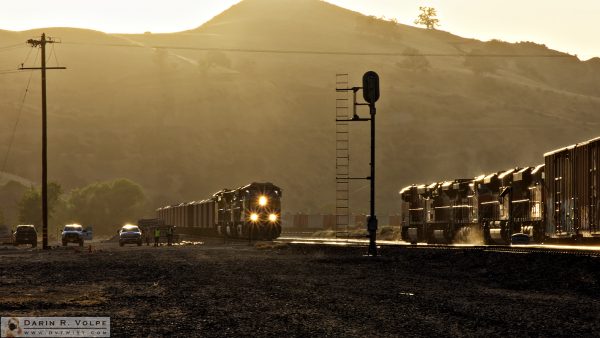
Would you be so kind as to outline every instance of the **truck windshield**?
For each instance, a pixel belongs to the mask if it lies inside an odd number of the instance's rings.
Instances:
[[[82,229],[81,227],[66,227],[65,226],[64,231],[80,231],[81,233]]]

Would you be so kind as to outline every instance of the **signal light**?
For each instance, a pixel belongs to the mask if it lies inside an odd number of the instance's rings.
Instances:
[[[363,96],[364,100],[370,104],[374,104],[378,100],[380,96],[379,85],[379,78],[378,74],[373,71],[367,71],[363,76]]]

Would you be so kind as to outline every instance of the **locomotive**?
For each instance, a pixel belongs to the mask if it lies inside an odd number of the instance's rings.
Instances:
[[[518,167],[473,178],[434,183],[427,185],[411,185],[401,190],[402,238],[407,242],[450,243],[472,240],[478,234],[485,244],[510,244],[514,235],[527,236],[533,243],[567,239],[578,241],[600,238],[600,170],[600,137],[594,139],[549,152],[544,155],[545,163],[532,167]]]
[[[281,202],[282,192],[280,188],[271,183],[258,183],[254,182],[236,189],[224,189],[215,193],[208,199],[161,207],[156,210],[157,218],[162,220],[165,224],[175,226],[180,234],[202,235],[255,240],[273,240],[281,235]]]

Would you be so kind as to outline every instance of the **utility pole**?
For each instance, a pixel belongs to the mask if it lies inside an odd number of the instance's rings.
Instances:
[[[46,67],[46,44],[51,43],[58,43],[52,38],[47,36],[43,33],[40,40],[30,39],[26,42],[33,47],[41,47],[41,67],[23,67],[23,65],[18,69],[23,70],[41,70],[42,94],[42,215],[43,245],[43,249],[49,249],[48,244],[48,205],[47,190],[48,186],[47,177],[47,123],[46,70],[49,69],[66,69],[66,67]]]
[[[373,256],[377,256],[376,233],[378,227],[378,223],[375,212],[375,121],[376,109],[375,104],[380,95],[379,90],[379,79],[378,74],[372,71],[368,71],[363,76],[363,87],[341,88],[336,88],[337,91],[352,91],[354,99],[354,113],[352,119],[336,119],[337,122],[355,122],[370,121],[371,142],[370,163],[370,176],[365,178],[357,177],[348,177],[349,180],[362,179],[370,180],[370,214],[367,221],[367,229],[369,233],[369,240],[368,255]],[[356,112],[356,106],[369,106],[370,118],[360,118]],[[356,103],[356,94],[359,90],[363,90],[363,98],[368,103]]]

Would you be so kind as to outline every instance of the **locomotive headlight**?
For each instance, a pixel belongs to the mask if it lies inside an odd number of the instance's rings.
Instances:
[[[268,218],[269,220],[269,221],[273,222],[277,221],[278,218],[276,214],[271,213]]]
[[[266,196],[260,196],[258,200],[258,204],[263,207],[267,205],[268,201]]]
[[[252,213],[250,216],[250,220],[253,222],[259,221],[258,220],[259,217],[257,213]]]

